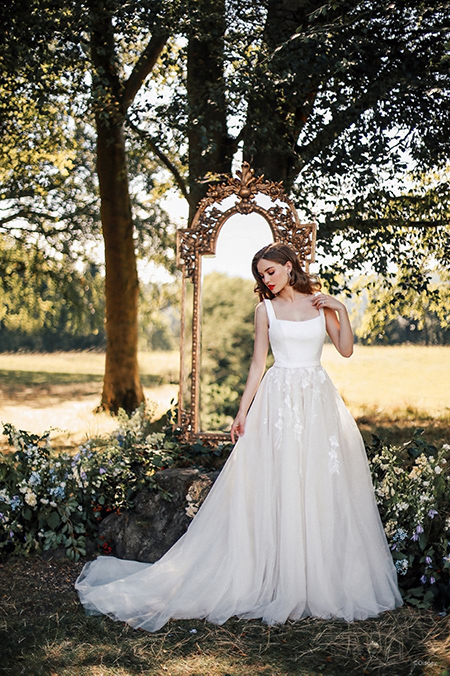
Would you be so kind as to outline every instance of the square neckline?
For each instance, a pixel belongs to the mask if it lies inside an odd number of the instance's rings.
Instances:
[[[273,316],[276,321],[295,323],[304,323],[308,322],[313,321],[321,317],[322,309],[318,310],[319,314],[315,317],[307,320],[292,320],[280,319],[276,316],[272,301],[272,299],[267,299],[270,303],[272,310]]]

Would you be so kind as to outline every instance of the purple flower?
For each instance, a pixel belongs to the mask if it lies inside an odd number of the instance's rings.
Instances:
[[[9,535],[12,540],[14,536],[14,533],[11,529],[9,532]]]
[[[433,562],[432,561],[431,557],[427,556],[425,560],[428,565],[429,565]]]
[[[430,509],[428,513],[428,516],[430,516],[430,518],[435,518],[433,517],[439,513],[436,510],[432,509]]]
[[[83,470],[80,474],[80,477],[84,480],[85,480],[87,475],[86,474]]]
[[[430,583],[433,584],[435,583],[435,579],[432,575],[430,578]]]
[[[100,467],[99,470],[99,474],[103,474],[107,472],[106,471],[103,467]]]
[[[417,533],[421,533],[424,532],[423,528],[421,524],[419,524],[418,526],[417,524],[416,531]]]
[[[421,583],[424,584],[427,582],[427,577],[425,575],[421,575],[423,576],[420,579]]]
[[[417,541],[419,538],[418,534],[416,533],[414,533],[411,538],[412,540]]]

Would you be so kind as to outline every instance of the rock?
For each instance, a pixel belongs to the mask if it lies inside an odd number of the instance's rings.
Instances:
[[[172,468],[154,473],[155,481],[165,490],[173,494],[172,500],[167,500],[156,490],[149,487],[142,490],[136,498],[134,510],[125,510],[120,514],[113,512],[99,523],[99,534],[112,547],[112,555],[125,559],[152,563],[162,557],[187,529],[198,508],[205,498],[220,471],[204,472],[190,468]]]

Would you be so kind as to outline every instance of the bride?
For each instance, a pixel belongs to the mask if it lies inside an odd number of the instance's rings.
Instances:
[[[348,621],[362,620],[403,605],[395,569],[377,507],[364,444],[356,424],[320,361],[326,332],[339,353],[349,358],[353,349],[353,335],[345,306],[340,301],[319,291],[320,283],[303,271],[295,251],[288,245],[273,242],[254,254],[252,269],[260,302],[256,307],[254,353],[238,412],[230,430],[234,448],[186,532],[156,563],[143,563],[102,555],[84,565],[75,586],[87,614],[101,614],[151,632],[159,630],[169,619],[202,618],[219,625],[234,615],[243,619],[259,618],[269,626],[310,616]],[[264,374],[269,344],[276,361]]]

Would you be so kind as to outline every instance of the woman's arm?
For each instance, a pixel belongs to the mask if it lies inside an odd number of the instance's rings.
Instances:
[[[353,352],[353,335],[346,307],[343,303],[329,295],[321,293],[314,297],[312,303],[317,309],[324,308],[327,332],[334,345],[341,355],[345,357],[350,357]]]
[[[238,412],[231,428],[231,434],[233,444],[234,442],[234,434],[237,433],[242,436],[244,432],[245,422],[246,415],[256,393],[265,369],[269,345],[268,330],[268,320],[264,302],[262,301],[255,307],[255,335],[253,355],[244,391],[242,395]]]
[[[246,414],[257,390],[265,369],[269,345],[268,332],[268,320],[264,302],[262,301],[255,307],[255,331],[254,350],[247,380],[240,404],[239,411]]]

